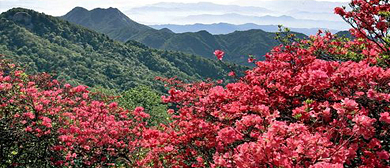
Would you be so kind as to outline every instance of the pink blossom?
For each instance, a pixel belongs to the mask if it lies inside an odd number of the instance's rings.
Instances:
[[[223,60],[222,59],[225,53],[221,50],[216,50],[215,49],[214,54],[219,60]]]
[[[380,118],[379,121],[386,122],[384,123],[390,124],[390,116],[389,112],[385,112],[380,114]]]

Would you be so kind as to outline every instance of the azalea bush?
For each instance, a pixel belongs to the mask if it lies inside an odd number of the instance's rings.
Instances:
[[[273,167],[390,167],[390,81],[388,32],[390,4],[384,0],[353,0],[350,12],[343,8],[336,8],[335,12],[352,25],[353,39],[339,38],[329,33],[319,34],[303,40],[295,39],[276,47],[266,55],[266,61],[257,61],[250,57],[248,61],[255,64],[254,68],[245,72],[245,76],[239,77],[233,68],[228,75],[237,78],[235,82],[223,86],[223,81],[186,83],[172,79],[163,79],[170,88],[169,95],[162,96],[162,101],[169,104],[170,120],[155,127],[147,127],[148,115],[141,106],[132,111],[123,109],[110,99],[101,100],[87,90],[86,86],[73,87],[67,84],[63,85],[46,74],[28,75],[6,60],[0,58],[0,130],[1,158],[0,163],[2,167],[26,166],[91,167],[123,166],[130,167],[238,167],[242,168]],[[217,49],[214,53],[219,61],[223,60],[224,52]],[[131,99],[137,98],[143,94],[129,94]],[[144,107],[150,111],[152,107]]]
[[[390,64],[390,34],[389,30],[390,20],[390,5],[389,1],[385,0],[353,0],[349,5],[351,10],[346,10],[346,7],[339,7],[335,8],[335,13],[341,16],[345,21],[351,25],[352,29],[350,31],[355,38],[356,39],[343,45],[346,48],[356,48],[360,50],[363,55],[370,59],[376,58],[378,60],[372,60],[379,65],[388,67]],[[351,56],[354,57],[359,53],[356,53]]]
[[[342,8],[335,8],[336,12],[353,25],[352,33],[353,39],[339,38],[329,33],[320,33],[307,39],[294,41],[274,48],[266,57],[266,61],[256,62],[252,57],[247,60],[255,63],[256,67],[246,72],[246,75],[235,82],[223,86],[218,82],[214,83],[204,82],[185,84],[171,79],[165,81],[171,85],[170,95],[162,97],[165,102],[175,104],[177,108],[169,110],[172,115],[173,122],[160,134],[155,146],[148,153],[147,158],[153,165],[173,167],[389,167],[390,135],[390,72],[388,58],[388,33],[390,5],[387,1],[373,1],[355,0],[351,2],[352,11],[346,11]],[[215,54],[218,60],[223,60],[224,51],[216,50]],[[231,77],[235,74],[232,70]]]
[[[210,83],[200,83],[176,85],[163,100],[177,105],[178,110],[172,111],[174,121],[162,136],[166,140],[160,139],[163,146],[154,153],[150,153],[150,157],[157,159],[164,157],[170,163],[179,167],[186,166],[202,167],[206,166],[217,167],[288,167],[292,166],[303,167],[343,167],[343,165],[351,167],[361,166],[376,167],[385,167],[389,165],[390,89],[390,70],[370,65],[367,61],[355,62],[349,61],[345,62],[327,61],[318,59],[308,50],[292,46],[283,49],[278,47],[268,54],[265,62],[256,62],[257,66],[252,70],[246,72],[246,76],[239,81],[229,84],[225,87]]]
[[[41,74],[33,76],[27,75],[15,65],[2,58],[0,62],[0,121],[1,167],[27,166],[38,167],[61,166],[74,167],[97,166],[107,166],[119,163],[126,165],[135,165],[137,160],[141,157],[142,135],[147,128],[145,120],[150,116],[143,112],[143,107],[138,107],[133,112],[118,107],[117,103],[113,102],[109,104],[102,101],[97,101],[90,98],[90,94],[86,86],[79,86],[73,87],[68,84],[62,85],[47,74]]]

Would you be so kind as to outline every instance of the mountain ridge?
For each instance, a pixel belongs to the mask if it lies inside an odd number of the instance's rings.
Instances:
[[[312,28],[313,25],[316,25],[316,27],[325,27],[329,29],[343,30],[348,26],[344,22],[340,21],[317,20],[309,19],[298,19],[291,16],[284,15],[280,16],[274,16],[270,15],[260,16],[246,15],[235,13],[226,13],[224,14],[207,14],[189,15],[184,17],[177,20],[183,23],[190,24],[185,22],[194,22],[206,24],[211,24],[217,22],[223,22],[233,24],[239,24],[252,23],[260,25],[270,25],[274,24],[283,25],[287,27],[302,28]]]
[[[124,33],[124,32],[128,31],[133,34],[144,31],[153,29],[145,25],[140,24],[134,21],[129,18],[116,8],[110,8],[112,7],[106,9],[102,8],[97,8],[90,10],[80,7],[76,7],[69,12],[65,15],[60,17],[72,22],[97,31],[100,32],[104,32],[112,38],[115,39],[127,38]],[[118,27],[124,28],[121,30],[117,31]],[[116,33],[109,33],[114,32]],[[123,41],[125,40],[120,40]]]
[[[108,36],[75,24],[65,21],[61,19],[26,9],[20,8],[15,8],[0,14],[0,53],[4,55],[27,68],[27,72],[32,73],[37,73],[46,72],[51,73],[56,72],[55,78],[74,84],[82,84],[90,86],[102,86],[106,88],[125,90],[140,85],[147,85],[152,87],[157,90],[165,90],[162,83],[155,82],[155,77],[158,76],[170,78],[175,76],[179,79],[185,81],[191,81],[204,80],[208,78],[215,79],[227,79],[226,74],[230,71],[221,62],[179,52],[174,52],[152,49],[140,43],[133,41],[129,41],[125,43],[110,39]]]
[[[94,21],[90,18],[87,18],[88,23],[82,20],[86,19],[83,16],[79,17],[70,18],[67,16],[72,15],[72,11],[60,18],[106,34],[113,39],[123,41],[134,40],[143,43],[149,47],[167,50],[179,51],[199,55],[208,58],[213,58],[212,52],[217,49],[221,49],[225,51],[225,60],[231,61],[236,63],[247,64],[247,58],[250,53],[260,60],[263,60],[266,53],[275,46],[280,44],[274,39],[276,33],[271,33],[260,30],[245,31],[241,32],[239,31],[224,35],[213,35],[204,31],[180,33],[174,33],[168,29],[158,30],[149,27],[145,27],[146,25],[138,24],[143,26],[141,27],[124,26],[111,29],[105,29],[111,25],[103,25],[98,28],[94,27],[95,24],[86,24]],[[109,23],[115,20],[119,20],[116,18],[110,17],[103,23]],[[297,33],[299,37],[306,37],[303,34]],[[128,17],[122,13],[120,17]],[[233,43],[236,45],[227,45]],[[242,36],[237,36],[238,33]],[[225,41],[227,40],[232,42]]]

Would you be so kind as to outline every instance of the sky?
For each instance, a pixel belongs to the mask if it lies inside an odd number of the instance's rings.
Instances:
[[[37,10],[37,11],[56,16],[64,15],[65,13],[69,11],[76,6],[80,6],[88,9],[92,9],[98,7],[106,8],[109,7],[115,7],[121,9],[143,6],[161,2],[184,2],[188,3],[201,2],[210,2],[220,4],[232,4],[239,5],[237,0],[176,0],[92,0],[32,0],[0,0],[0,12],[3,12],[11,8],[16,7],[22,7]],[[338,2],[347,2],[350,0],[327,0],[325,1]],[[255,2],[264,1],[264,0],[251,0]],[[267,1],[273,1],[271,0],[265,0]]]

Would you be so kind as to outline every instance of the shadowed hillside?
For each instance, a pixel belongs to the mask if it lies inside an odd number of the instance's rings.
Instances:
[[[260,30],[238,31],[224,35],[213,35],[205,31],[201,31],[193,33],[174,33],[168,29],[157,30],[144,25],[138,24],[131,20],[117,9],[112,8],[104,9],[94,9],[90,11],[78,7],[61,17],[62,18],[69,21],[106,34],[111,38],[122,41],[133,40],[143,43],[150,47],[167,50],[174,50],[203,56],[204,57],[209,58],[213,57],[212,52],[216,49],[221,49],[225,51],[226,55],[226,60],[242,64],[246,64],[248,55],[251,54],[262,60],[264,55],[274,46],[279,44],[274,38],[276,33],[271,33]],[[99,20],[93,19],[94,15],[102,15]],[[304,38],[306,36],[302,34],[298,34],[298,37]]]

